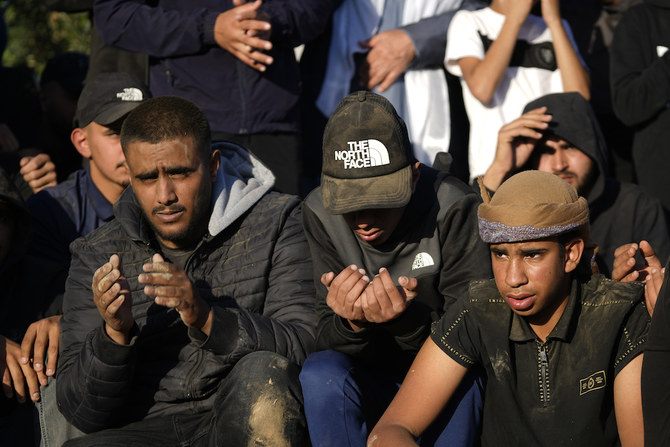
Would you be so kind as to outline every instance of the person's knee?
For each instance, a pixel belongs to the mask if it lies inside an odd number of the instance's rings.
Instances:
[[[298,384],[299,366],[291,362],[285,357],[273,352],[263,351],[249,353],[241,359],[235,366],[227,379],[242,383],[248,388],[247,390],[251,395],[272,392],[280,392],[280,390],[288,390],[292,392],[301,392]]]
[[[262,439],[268,441],[270,445],[299,445],[304,439],[306,430],[305,426],[302,396],[298,379],[299,367],[282,356],[271,352],[257,352],[246,355],[238,362],[226,379],[226,383],[219,393],[216,404],[217,424],[221,425],[222,432],[239,431],[239,435],[249,439]]]

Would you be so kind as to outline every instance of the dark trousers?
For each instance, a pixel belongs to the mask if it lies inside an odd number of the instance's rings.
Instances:
[[[108,429],[68,441],[64,446],[117,446],[121,447],[140,446],[158,446],[162,447],[191,446],[195,447],[224,446],[236,447],[251,445],[277,447],[303,446],[307,444],[307,434],[302,405],[302,398],[298,378],[299,367],[289,362],[286,358],[272,352],[256,352],[247,355],[240,360],[223,381],[217,392],[213,409],[207,412],[192,414],[187,413],[162,417],[155,417],[132,423],[117,429]]]
[[[241,135],[212,132],[213,141],[229,141],[239,144],[248,150],[255,156],[268,168],[275,174],[275,190],[289,194],[300,195],[300,188],[302,172],[302,148],[300,135],[296,133],[248,134]]]
[[[362,365],[347,355],[331,350],[311,354],[307,359],[300,374],[310,437],[313,447],[364,447],[369,433],[388,406],[397,392],[403,378],[390,376],[382,369],[374,370]],[[470,371],[436,421],[426,430],[419,441],[420,446],[454,446],[463,447],[477,445],[483,404],[484,383],[482,377]]]

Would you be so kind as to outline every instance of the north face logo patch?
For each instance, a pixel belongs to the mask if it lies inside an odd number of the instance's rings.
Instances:
[[[123,101],[143,101],[143,96],[142,91],[136,88],[124,88],[122,92],[118,92],[115,96]]]
[[[347,142],[348,150],[334,151],[335,161],[342,161],[344,169],[355,169],[362,168],[385,165],[390,163],[388,152],[384,144],[377,140],[373,139],[368,140],[352,141]]]
[[[434,260],[429,254],[425,252],[421,252],[416,255],[412,265],[411,270],[414,270],[434,265]]]

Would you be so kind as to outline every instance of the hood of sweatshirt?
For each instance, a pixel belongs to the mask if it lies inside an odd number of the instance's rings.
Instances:
[[[541,107],[547,107],[547,114],[552,115],[552,120],[544,133],[555,135],[567,141],[591,158],[597,171],[593,173],[594,177],[593,185],[587,197],[589,204],[593,203],[603,194],[608,170],[608,155],[606,143],[594,112],[588,101],[577,92],[568,92],[546,95],[528,103],[524,109],[523,113]]]

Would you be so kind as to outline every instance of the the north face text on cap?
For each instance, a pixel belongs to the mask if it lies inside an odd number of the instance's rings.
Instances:
[[[390,163],[388,152],[384,144],[377,140],[373,139],[368,140],[352,141],[347,142],[348,150],[335,150],[334,155],[336,161],[343,161],[343,165],[344,169],[350,169],[363,168],[384,165]]]
[[[117,98],[121,99],[121,101],[143,101],[143,95],[141,90],[137,88],[131,87],[133,88],[124,88],[122,92],[118,92],[116,95]]]

